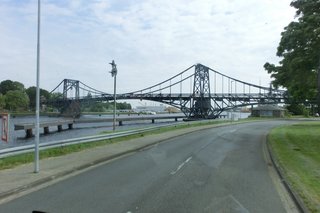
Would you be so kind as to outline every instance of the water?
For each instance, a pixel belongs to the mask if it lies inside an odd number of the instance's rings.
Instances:
[[[57,132],[57,127],[55,126],[49,127],[50,133],[48,134],[43,134],[43,128],[40,128],[40,143],[44,143],[48,142],[61,140],[81,137],[95,135],[99,134],[104,131],[112,131],[113,123],[111,122],[99,122],[95,123],[75,123],[72,130],[69,130],[67,125],[62,125],[63,131],[61,132]],[[23,117],[10,117],[9,142],[0,142],[0,149],[2,149],[19,146],[25,145],[34,144],[34,137],[30,138],[25,138],[25,130],[20,130],[14,131],[14,124],[31,123],[35,123],[35,116],[27,116]],[[174,119],[169,119],[167,120],[155,120],[155,124],[152,124],[151,120],[131,121],[124,121],[122,126],[117,126],[116,129],[119,130],[125,130],[150,126],[162,125],[168,123],[174,122]],[[93,118],[97,119],[108,118],[112,118],[112,115],[84,115],[79,119],[84,119]],[[40,122],[52,121],[63,120],[63,118],[40,116]],[[148,115],[141,115],[138,117],[148,117]],[[119,117],[126,117],[129,115],[120,115]],[[159,117],[168,115],[156,115]],[[2,128],[2,122],[0,122],[0,128]],[[35,131],[33,128],[33,134]],[[133,117],[132,115],[129,117]]]
[[[55,126],[49,127],[50,133],[48,134],[43,134],[43,128],[40,128],[40,143],[44,143],[48,142],[81,137],[95,135],[99,134],[103,131],[112,131],[112,122],[100,122],[96,123],[78,123],[74,124],[73,129],[68,131],[68,125],[63,125],[63,132],[57,132],[57,127]],[[0,149],[2,149],[19,146],[25,145],[34,144],[34,137],[30,138],[25,138],[25,130],[20,130],[14,131],[14,125],[24,123],[35,123],[35,116],[27,116],[23,117],[10,117],[10,127],[9,142],[0,142]],[[167,120],[155,120],[155,124],[152,124],[151,120],[128,121],[124,121],[122,126],[117,126],[116,129],[119,130],[125,130],[165,124],[175,122],[174,119],[169,119]],[[247,118],[251,113],[231,112],[224,113],[227,119],[231,119],[232,115],[236,118]],[[108,118],[112,118],[112,115],[82,115],[80,119],[87,119],[92,118],[97,119]],[[40,122],[62,120],[63,118],[40,116]],[[132,115],[129,117],[142,117],[155,116],[155,115]],[[157,114],[158,117],[164,116],[168,116],[170,114]],[[120,115],[119,117],[126,117],[129,115]],[[183,115],[181,112],[174,115]],[[2,122],[0,122],[0,128],[2,128]],[[35,133],[34,129],[32,133]]]

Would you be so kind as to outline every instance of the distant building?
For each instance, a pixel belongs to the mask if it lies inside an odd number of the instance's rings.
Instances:
[[[137,106],[134,110],[134,111],[139,112],[147,113],[152,112],[159,113],[164,112],[166,111],[166,107],[165,106],[161,104],[160,106]]]
[[[260,105],[257,107],[253,108],[251,113],[252,117],[284,117],[285,111],[283,108],[276,105]]]

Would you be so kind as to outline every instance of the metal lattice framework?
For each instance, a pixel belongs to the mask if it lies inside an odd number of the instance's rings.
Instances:
[[[201,64],[197,64],[190,67],[176,75],[164,81],[144,89],[122,94],[117,94],[117,100],[129,99],[149,100],[164,103],[178,108],[190,118],[201,119],[205,119],[216,118],[224,111],[239,107],[260,104],[272,104],[283,103],[286,98],[286,91],[274,89],[270,87],[264,87],[242,81],[228,76]],[[95,89],[77,80],[65,79],[51,92],[57,94],[56,98],[48,101],[49,104],[62,108],[67,108],[71,102],[77,101],[79,103],[95,101],[113,101],[113,95]],[[62,92],[58,92],[60,87],[63,87]]]

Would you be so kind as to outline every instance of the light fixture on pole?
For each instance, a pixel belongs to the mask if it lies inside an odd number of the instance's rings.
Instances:
[[[111,63],[108,63],[112,66],[112,70],[110,72],[112,76],[113,78],[114,76],[114,102],[113,117],[113,131],[115,131],[116,121],[116,83],[117,69],[116,65],[113,59]]]

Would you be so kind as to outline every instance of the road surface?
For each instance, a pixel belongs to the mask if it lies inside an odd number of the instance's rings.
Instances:
[[[263,138],[272,127],[286,123],[283,121],[268,121],[242,124],[204,130],[171,139],[147,149],[107,163],[80,174],[14,200],[0,206],[0,212],[31,212],[37,210],[48,212],[139,212],[237,212],[241,213],[254,212],[286,212],[268,171],[268,166],[263,156]]]

